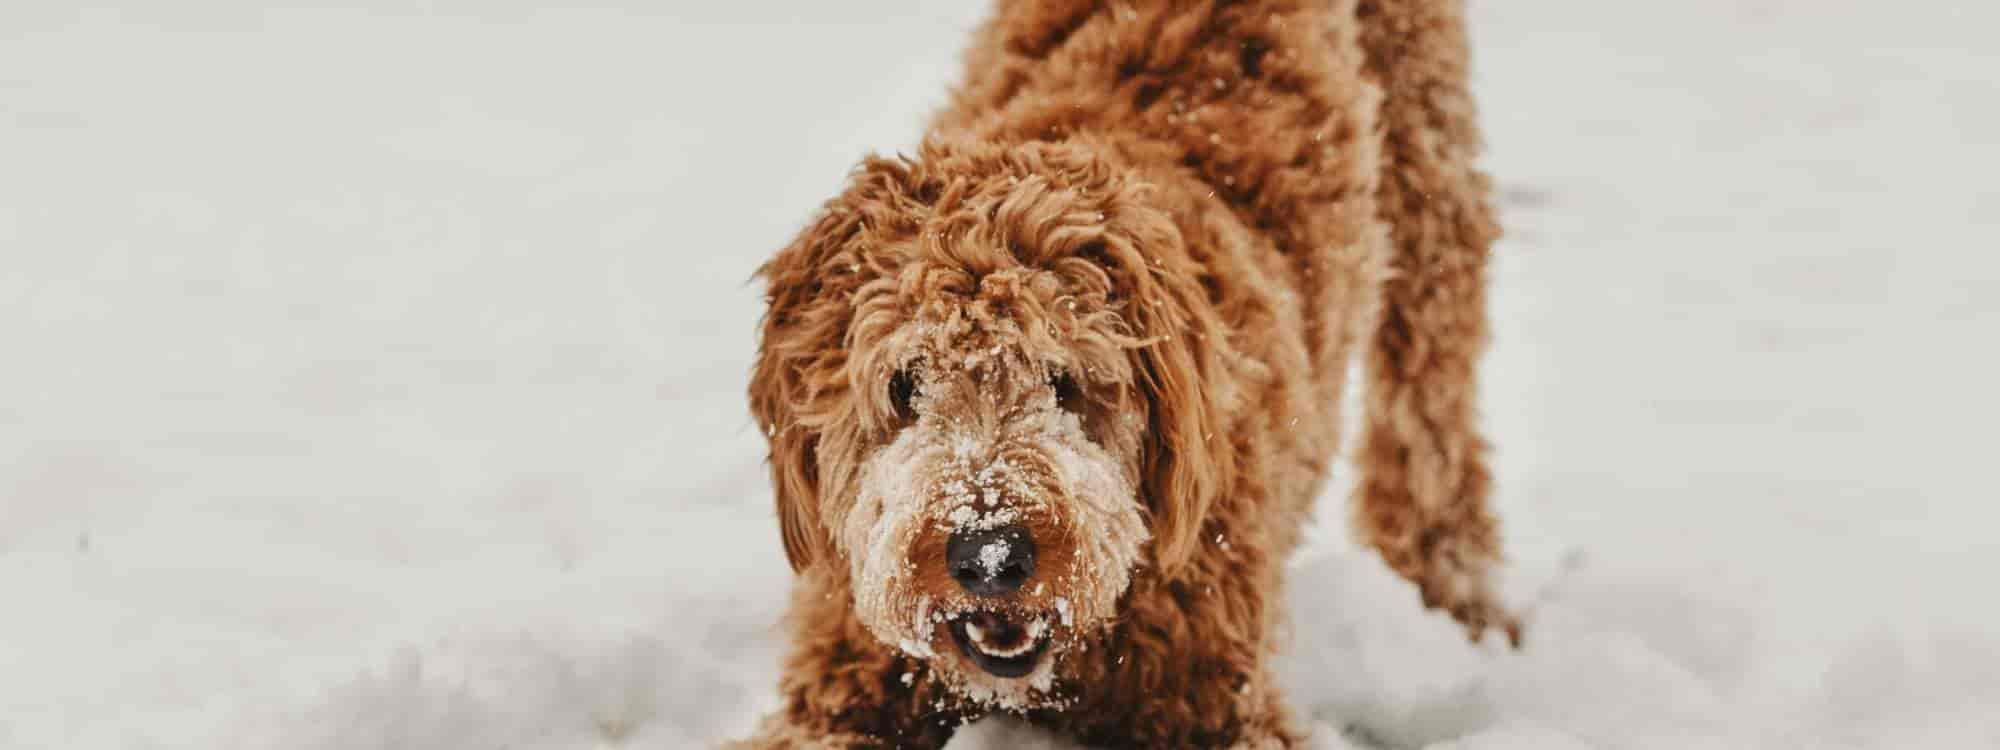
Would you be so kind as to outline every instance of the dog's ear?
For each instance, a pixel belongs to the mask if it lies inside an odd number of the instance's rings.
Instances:
[[[869,246],[914,233],[910,207],[923,182],[908,159],[865,158],[850,176],[848,188],[825,204],[815,220],[756,273],[767,286],[767,303],[749,389],[752,413],[768,440],[774,499],[787,556],[795,572],[827,557],[833,543],[822,518],[824,493],[852,479],[852,469],[839,447],[851,441],[828,441],[829,430],[852,429],[851,329],[856,317],[855,297],[869,277],[860,272]]]
[[[1149,221],[1127,222],[1126,232],[1114,232],[1108,252],[1122,258],[1127,283],[1126,316],[1145,344],[1133,350],[1137,383],[1147,402],[1149,423],[1140,467],[1142,491],[1151,515],[1155,562],[1169,573],[1189,558],[1200,543],[1203,523],[1220,493],[1227,492],[1234,478],[1235,458],[1230,436],[1218,432],[1237,390],[1227,332],[1198,279],[1199,270],[1182,249],[1179,233],[1163,213]]]
[[[838,198],[790,244],[756,272],[767,285],[767,303],[749,389],[752,414],[767,437],[775,507],[788,560],[795,571],[802,570],[827,554],[828,539],[820,517],[820,438],[829,422],[830,397],[843,390],[846,350],[842,343],[852,316],[841,277],[824,270],[857,234],[860,220],[855,212],[842,209]]]

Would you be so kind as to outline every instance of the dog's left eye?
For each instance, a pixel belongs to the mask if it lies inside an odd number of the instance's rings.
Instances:
[[[1050,376],[1050,385],[1054,389],[1059,407],[1065,410],[1075,412],[1081,410],[1083,394],[1081,389],[1075,380],[1069,373],[1058,371]]]

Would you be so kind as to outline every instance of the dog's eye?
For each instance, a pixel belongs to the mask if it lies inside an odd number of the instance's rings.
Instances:
[[[917,389],[915,377],[907,370],[900,370],[891,377],[889,384],[889,397],[898,419],[906,423],[916,420],[912,400],[916,396]]]
[[[1073,377],[1067,372],[1058,371],[1050,376],[1050,385],[1054,389],[1059,407],[1065,410],[1073,412],[1081,411],[1083,394],[1081,389]]]

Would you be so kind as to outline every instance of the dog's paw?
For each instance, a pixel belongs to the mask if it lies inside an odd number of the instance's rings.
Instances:
[[[1257,734],[1259,735],[1241,737],[1233,744],[1229,746],[1229,750],[1289,750],[1297,746],[1286,738],[1275,734]]]
[[[863,734],[819,731],[787,722],[782,715],[773,715],[765,718],[759,725],[754,735],[743,739],[721,742],[718,750],[885,750],[892,746],[889,742]]]
[[[1417,580],[1425,607],[1446,612],[1463,627],[1469,640],[1475,643],[1481,642],[1488,630],[1496,630],[1505,636],[1509,645],[1517,649],[1522,646],[1524,630],[1521,618],[1500,599],[1484,569],[1473,570],[1462,566],[1434,566]]]
[[[1316,746],[1312,743],[1313,729],[1299,722],[1278,702],[1270,702],[1241,725],[1236,741],[1227,746],[1232,750],[1292,750]],[[1282,701],[1273,693],[1262,693],[1274,701]]]

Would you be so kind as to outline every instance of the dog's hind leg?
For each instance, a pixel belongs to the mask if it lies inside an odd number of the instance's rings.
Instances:
[[[1367,356],[1366,433],[1357,456],[1361,474],[1356,505],[1358,531],[1398,573],[1419,585],[1426,605],[1448,611],[1477,639],[1487,627],[1499,627],[1518,644],[1520,626],[1493,596],[1488,573],[1500,557],[1497,524],[1488,507],[1490,478],[1475,408],[1476,365],[1487,338],[1484,283],[1488,249],[1498,232],[1487,203],[1488,181],[1472,164],[1480,144],[1473,103],[1467,84],[1467,45],[1461,0],[1362,0],[1356,10],[1369,72],[1382,89],[1383,169],[1378,197],[1379,212],[1394,238],[1393,276],[1384,287],[1380,320]]]

